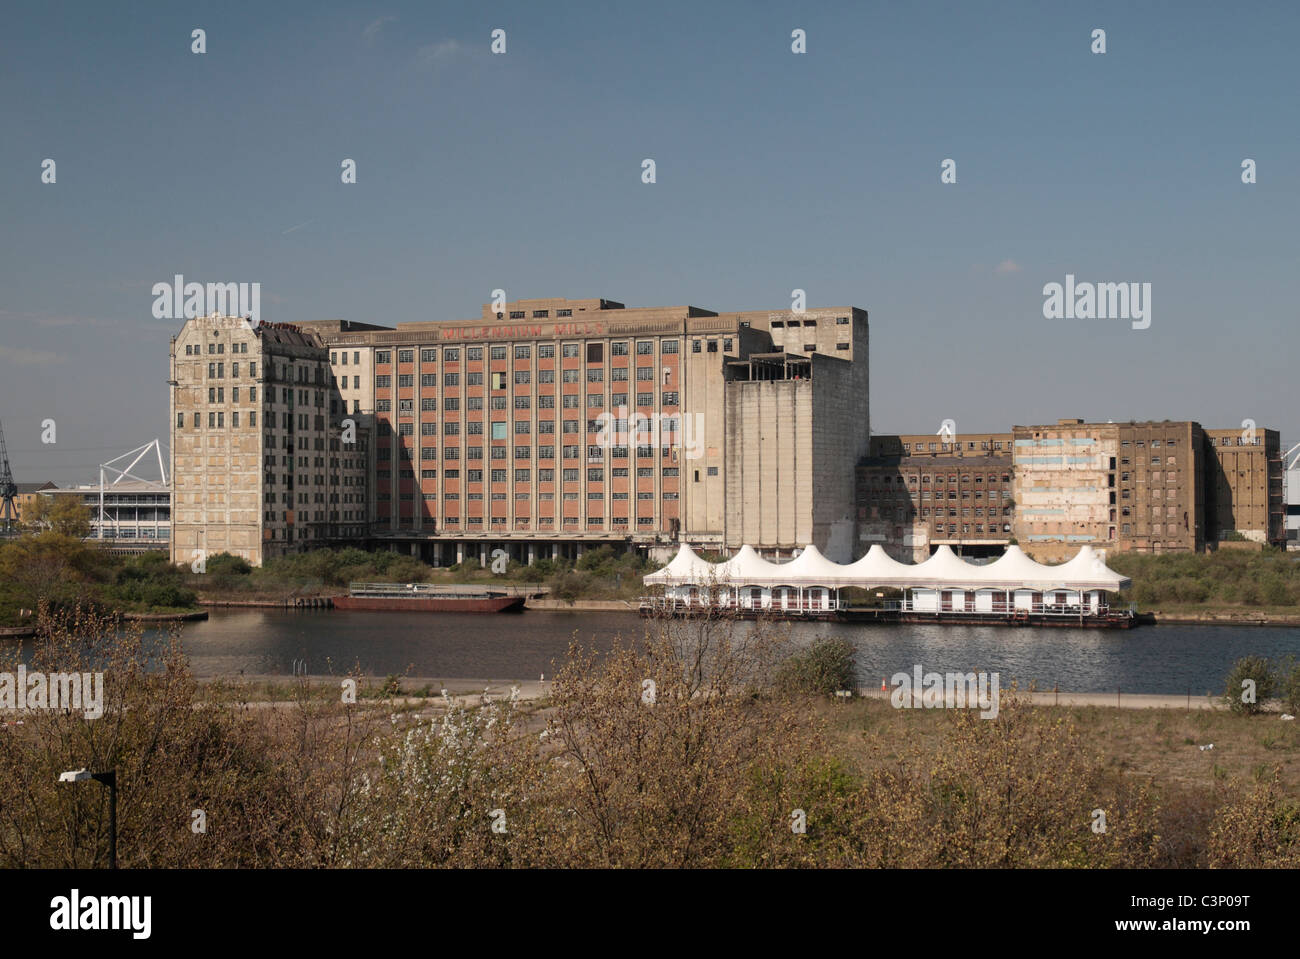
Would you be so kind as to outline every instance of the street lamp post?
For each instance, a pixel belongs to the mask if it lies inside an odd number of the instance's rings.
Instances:
[[[110,806],[109,869],[117,869],[116,838],[116,779],[115,770],[110,770],[92,773],[85,768],[78,770],[61,772],[58,782],[80,782],[93,780],[107,786],[109,790]]]

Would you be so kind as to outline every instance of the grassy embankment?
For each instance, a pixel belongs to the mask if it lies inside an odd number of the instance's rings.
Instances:
[[[1262,619],[1300,619],[1300,555],[1272,548],[1257,551],[1221,550],[1212,553],[1168,555],[1109,554],[1107,561],[1112,568],[1132,578],[1133,585],[1128,600],[1136,603],[1141,611],[1184,617]]]
[[[224,553],[208,558],[203,574],[187,573],[187,582],[204,601],[276,600],[341,594],[351,582],[431,583],[436,584],[470,583],[546,587],[549,597],[558,600],[636,600],[643,592],[642,577],[655,567],[633,553],[617,555],[608,545],[587,551],[578,561],[540,559],[530,566],[509,561],[503,574],[481,567],[477,559],[437,569],[405,554],[383,551],[369,552],[358,549],[318,550],[299,555],[272,559],[258,569]]]
[[[125,557],[102,551],[92,542],[49,531],[0,544],[0,627],[20,624],[20,609],[34,610],[42,601],[62,608],[90,604],[124,612],[154,614],[197,610],[199,601],[282,601],[342,593],[352,581],[503,584],[545,586],[552,600],[636,600],[643,592],[642,577],[655,567],[634,553],[618,555],[608,546],[590,550],[578,562],[544,559],[529,566],[510,562],[502,575],[481,567],[476,560],[437,569],[400,552],[324,549],[271,560],[257,569],[225,553],[209,557],[201,573],[186,566],[172,567],[161,552]],[[1161,555],[1113,554],[1107,562],[1133,579],[1134,585],[1125,600],[1136,602],[1141,610],[1179,616],[1252,620],[1300,618],[1300,560],[1280,550],[1247,551],[1221,550],[1211,554]],[[878,604],[877,590],[847,590],[845,598],[853,604]]]

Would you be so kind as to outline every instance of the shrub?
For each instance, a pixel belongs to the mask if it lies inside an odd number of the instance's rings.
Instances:
[[[246,575],[251,573],[252,567],[244,558],[225,552],[221,552],[208,557],[206,561],[206,571],[210,574]]]
[[[1279,694],[1286,707],[1286,711],[1292,715],[1300,715],[1300,664],[1294,656],[1289,656],[1279,664],[1278,675],[1280,689]]]
[[[840,690],[854,690],[857,686],[854,658],[855,649],[848,641],[838,638],[823,638],[817,640],[807,649],[794,654],[785,660],[777,674],[777,683],[787,691],[831,695]]]
[[[1275,695],[1277,684],[1276,673],[1267,659],[1259,656],[1246,656],[1236,662],[1227,677],[1223,697],[1224,702],[1233,712],[1246,715],[1253,715],[1262,711],[1264,702]],[[1248,680],[1254,682],[1253,693],[1245,684]]]
[[[1217,812],[1209,837],[1209,863],[1212,867],[1231,868],[1300,868],[1300,805],[1283,794],[1275,776],[1272,780],[1257,785],[1248,792],[1242,787]]]

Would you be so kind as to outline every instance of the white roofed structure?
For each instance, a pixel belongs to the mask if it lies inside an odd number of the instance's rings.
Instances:
[[[776,564],[763,559],[748,544],[723,563],[710,563],[700,557],[685,543],[667,566],[643,578],[646,585],[699,585],[758,586],[963,589],[1103,590],[1118,591],[1131,585],[1131,580],[1106,566],[1104,556],[1086,544],[1069,562],[1057,565],[1039,564],[1013,544],[993,564],[977,565],[965,561],[944,544],[922,564],[904,564],[890,557],[879,545],[873,545],[866,555],[851,564],[837,564],[826,558],[815,546],[809,545],[792,561]]]

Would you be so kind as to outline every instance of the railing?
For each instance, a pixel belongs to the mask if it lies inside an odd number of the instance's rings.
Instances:
[[[1106,604],[1094,608],[1090,605],[1068,604],[1032,603],[1027,606],[1000,604],[984,609],[967,608],[963,605],[953,604],[945,608],[941,605],[936,607],[920,607],[912,600],[887,600],[883,606],[887,611],[953,615],[999,615],[1014,616],[1018,613],[1039,616],[1084,617],[1131,616],[1135,614],[1135,607],[1114,610]]]
[[[777,600],[766,606],[759,602],[749,605],[730,601],[726,596],[711,604],[705,596],[690,599],[649,596],[641,598],[640,609],[669,611],[704,610],[778,613],[776,612],[804,613],[834,612],[841,608],[837,602],[832,599],[822,602],[814,602],[806,599],[801,603],[793,599],[789,600],[783,605]]]

